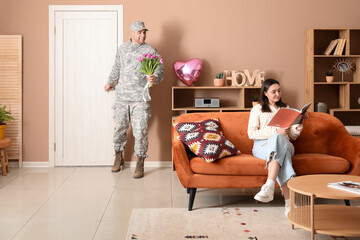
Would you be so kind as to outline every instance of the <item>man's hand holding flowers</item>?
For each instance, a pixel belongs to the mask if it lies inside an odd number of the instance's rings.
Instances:
[[[149,86],[152,86],[155,82],[155,76],[152,74],[146,77],[146,78],[149,84]]]
[[[137,58],[137,60],[141,62],[141,68],[139,71],[147,76],[147,80],[149,84],[149,87],[153,87],[152,86],[155,82],[155,76],[153,75],[156,69],[158,68],[159,64],[163,64],[163,62],[162,58],[152,54],[148,53],[147,54],[143,54],[142,56]]]

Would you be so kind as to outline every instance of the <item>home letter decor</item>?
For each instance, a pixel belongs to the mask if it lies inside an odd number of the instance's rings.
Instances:
[[[224,86],[235,86],[235,83],[234,85],[232,76],[231,72],[233,71],[227,70],[222,71],[224,72],[224,76],[225,82]],[[230,80],[230,84],[229,82]]]
[[[265,79],[265,73],[266,72],[262,71],[258,73],[255,86],[261,86]]]
[[[246,77],[244,73],[240,72],[237,72],[234,74],[235,84],[237,87],[241,87],[245,85],[246,83]],[[235,76],[240,75],[241,77],[241,82],[240,84],[237,77]]]
[[[224,70],[224,76],[225,82],[224,86],[240,87],[245,86],[261,86],[265,76],[265,72],[258,69],[255,69],[251,76],[250,71],[246,69],[242,72],[234,70]],[[241,82],[240,80],[241,77]]]
[[[259,70],[260,69],[255,69],[251,77],[250,74],[249,70],[245,69],[244,72],[247,78],[247,86],[252,86],[256,85],[255,82],[257,78],[257,74]]]

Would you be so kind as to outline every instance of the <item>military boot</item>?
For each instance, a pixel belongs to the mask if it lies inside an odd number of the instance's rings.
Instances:
[[[144,175],[144,160],[146,160],[142,157],[138,157],[138,158],[135,170],[133,176],[133,178],[138,179],[138,178],[142,178]]]
[[[123,151],[115,151],[115,160],[111,170],[113,172],[119,172],[124,165],[124,159],[122,155]]]

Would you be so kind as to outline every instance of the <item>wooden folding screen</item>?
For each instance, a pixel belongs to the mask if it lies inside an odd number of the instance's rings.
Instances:
[[[6,109],[11,111],[12,115],[15,119],[14,121],[8,123],[7,125],[5,137],[9,138],[13,141],[11,147],[7,149],[9,159],[18,159],[19,163],[19,167],[22,167],[22,36],[18,35],[0,35],[0,107],[6,105]]]

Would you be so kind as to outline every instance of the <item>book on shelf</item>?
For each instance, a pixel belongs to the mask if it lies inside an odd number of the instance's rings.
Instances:
[[[339,42],[339,39],[335,39],[331,41],[324,53],[326,55],[330,55],[335,48]]]
[[[338,43],[333,54],[334,55],[342,55],[345,45],[346,39],[339,39]]]
[[[273,126],[282,128],[289,127],[294,124],[296,124],[301,123],[304,115],[305,114],[312,103],[308,103],[300,110],[299,110],[292,108],[280,108],[278,111],[270,121],[267,126]]]
[[[360,194],[360,182],[346,181],[341,182],[329,183],[328,186],[334,188],[341,190],[347,191],[350,192]]]
[[[341,43],[341,39],[338,39],[338,44],[336,46],[335,51],[334,49],[333,55],[338,55],[339,50]]]
[[[341,39],[340,43],[339,41],[340,46],[339,44],[339,49],[337,53],[337,55],[342,55],[343,49],[345,45],[345,39]]]

